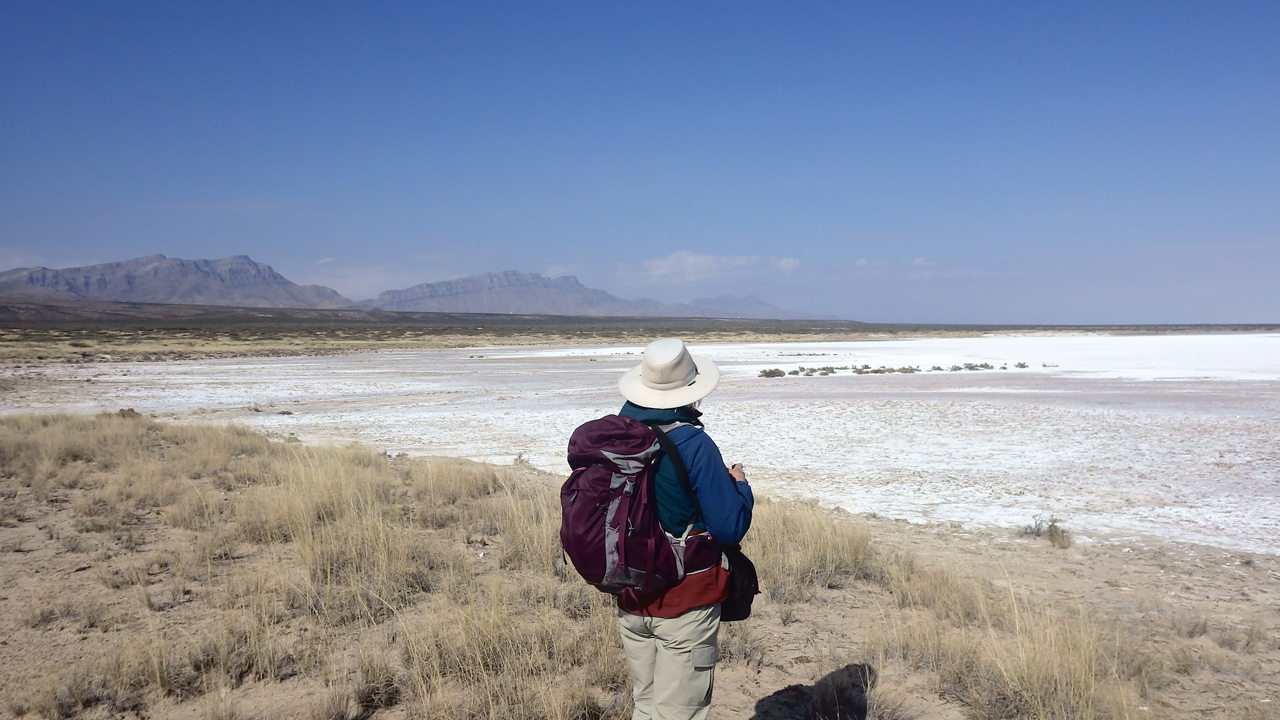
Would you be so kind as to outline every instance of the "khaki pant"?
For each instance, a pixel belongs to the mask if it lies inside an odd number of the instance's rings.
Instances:
[[[676,618],[653,618],[619,611],[619,623],[624,651],[632,674],[634,706],[633,720],[702,720],[707,717],[712,695],[715,664],[718,658],[717,638],[720,621],[720,603],[689,610]]]

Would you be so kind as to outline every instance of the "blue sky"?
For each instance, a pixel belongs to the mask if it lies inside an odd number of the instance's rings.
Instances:
[[[326,284],[355,299],[424,282],[506,269],[565,275],[622,296],[682,301],[722,294],[754,294],[792,311],[873,321],[1019,323],[1280,322],[1280,3],[986,3],[88,3],[8,2],[0,6],[0,267],[81,265],[158,253],[191,259],[247,254],[299,282]]]

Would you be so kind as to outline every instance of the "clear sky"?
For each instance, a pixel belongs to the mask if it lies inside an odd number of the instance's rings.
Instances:
[[[1280,2],[507,3],[13,2],[0,3],[0,267],[83,265],[158,253],[190,259],[247,254],[298,282],[327,284],[355,300],[414,284],[507,269],[577,278],[618,295],[680,301],[722,294],[753,294],[793,311],[871,321],[1039,323],[1280,322]]]

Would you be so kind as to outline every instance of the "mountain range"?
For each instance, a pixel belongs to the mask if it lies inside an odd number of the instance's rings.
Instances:
[[[723,296],[697,299],[689,303],[665,303],[650,299],[626,300],[601,290],[584,287],[574,276],[552,278],[514,271],[489,273],[384,292],[372,300],[355,302],[322,285],[297,285],[274,270],[243,255],[213,260],[186,260],[156,255],[131,260],[72,268],[21,268],[0,272],[0,296],[50,300],[79,300],[251,307],[329,309],[378,309],[392,311],[612,316],[799,319],[803,316],[777,308],[755,297]]]
[[[266,265],[258,263],[243,255],[213,260],[184,260],[158,254],[131,260],[80,267],[57,269],[43,268],[19,268],[0,273],[0,295],[39,299],[76,299],[81,300],[253,307],[290,307],[328,309],[354,308],[360,305],[323,286],[295,284]]]

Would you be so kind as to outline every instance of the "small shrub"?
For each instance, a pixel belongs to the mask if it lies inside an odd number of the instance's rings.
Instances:
[[[769,378],[782,377],[786,375],[786,372],[780,369],[767,369],[759,371],[758,377],[765,378]]]
[[[1062,549],[1070,548],[1073,544],[1072,534],[1062,525],[1060,519],[1052,516],[1047,519],[1041,514],[1037,514],[1033,519],[1032,523],[1023,527],[1022,532],[1023,536],[1042,537],[1047,538],[1052,546]]]
[[[1032,523],[1023,527],[1022,532],[1023,536],[1043,537],[1047,523],[1042,514],[1038,514],[1033,517]]]
[[[1066,528],[1061,525],[1059,520],[1052,517],[1046,529],[1046,535],[1052,546],[1061,549],[1066,549],[1071,547],[1073,543],[1073,539],[1071,534]]]

